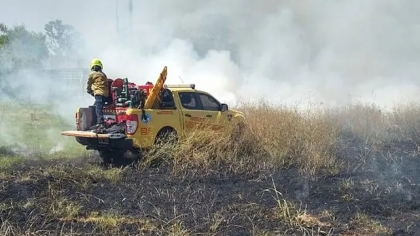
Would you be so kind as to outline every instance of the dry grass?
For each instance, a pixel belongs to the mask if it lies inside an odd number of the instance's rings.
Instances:
[[[361,213],[356,213],[353,217],[350,222],[350,226],[354,231],[355,232],[360,235],[374,235],[390,233],[390,230],[385,227],[379,222],[375,220],[372,220],[368,215]]]
[[[107,169],[81,161],[68,160],[74,151],[61,150],[54,153],[48,152],[54,144],[50,134],[48,142],[24,140],[24,135],[17,135],[18,139],[33,145],[38,143],[44,157],[41,162],[28,161],[28,157],[22,158],[5,148],[0,148],[0,189],[5,194],[0,204],[1,235],[49,234],[54,235],[67,234],[81,235],[87,233],[109,235],[195,235],[200,232],[209,235],[285,235],[289,234],[304,235],[372,235],[388,234],[401,229],[419,230],[418,219],[420,179],[417,174],[420,161],[418,156],[420,141],[420,108],[414,105],[400,106],[391,111],[384,111],[373,105],[358,104],[334,109],[315,107],[305,111],[260,102],[256,104],[243,104],[238,108],[246,114],[246,126],[241,135],[232,137],[230,132],[196,131],[175,145],[166,144],[145,154],[145,160],[136,168],[113,168]],[[36,123],[36,127],[43,127],[42,112],[26,117]],[[163,156],[166,163],[158,168],[149,168],[150,163]],[[34,137],[36,130],[29,130],[27,137]]]
[[[362,139],[367,142],[396,142],[409,141],[417,144],[420,140],[420,107],[415,104],[407,104],[395,106],[392,110],[383,111],[383,110],[374,104],[356,104],[329,111],[332,115],[331,117],[337,127],[338,127],[343,131],[348,132]]]
[[[241,108],[246,117],[246,125],[239,137],[232,137],[230,128],[217,132],[203,128],[194,131],[185,139],[174,145],[167,145],[161,146],[145,155],[150,160],[162,155],[171,157],[174,174],[198,171],[199,175],[222,171],[232,173],[250,173],[266,169],[275,169],[296,167],[306,175],[313,176],[322,173],[327,175],[337,173],[338,168],[335,156],[336,144],[338,136],[338,130],[327,114],[319,114],[315,116],[311,114],[304,114],[282,107],[271,107],[263,103],[256,105],[248,105]]]

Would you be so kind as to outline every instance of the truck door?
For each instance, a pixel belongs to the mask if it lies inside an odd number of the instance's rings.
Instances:
[[[211,127],[212,129],[217,130],[223,128],[223,121],[226,120],[223,113],[221,111],[221,104],[219,101],[209,94],[201,92],[198,92],[197,95],[201,104],[201,108],[204,114],[205,122],[212,126]]]
[[[183,127],[185,134],[191,133],[202,125],[208,117],[205,116],[210,115],[205,111],[203,111],[202,107],[196,92],[179,92],[178,94],[179,98],[182,108],[181,110]]]

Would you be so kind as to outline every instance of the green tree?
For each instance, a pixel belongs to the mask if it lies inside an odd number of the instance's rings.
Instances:
[[[56,68],[73,67],[77,67],[79,63],[84,47],[81,35],[73,26],[68,24],[64,24],[61,20],[54,20],[47,23],[44,28],[46,32],[48,49],[50,50],[51,56],[51,66]]]
[[[8,42],[7,35],[7,29],[6,25],[5,25],[1,23],[0,24],[0,48]]]
[[[34,67],[39,66],[42,62],[42,60],[48,57],[48,50],[45,43],[45,35],[36,32],[28,31],[24,25],[17,25],[12,28],[9,28],[3,24],[0,24],[0,55],[1,61],[3,65],[7,65],[8,69],[12,70],[16,68],[24,66],[27,67]]]
[[[45,25],[45,29],[47,37],[47,43],[48,47],[54,56],[63,57],[69,56],[75,49],[75,44],[78,38],[78,34],[75,30],[73,26],[67,24],[63,24],[61,20],[56,20],[54,21],[50,21]]]
[[[43,60],[47,58],[49,54],[46,44],[46,38],[44,34],[27,30],[24,25],[17,25],[10,28],[3,24],[0,24],[0,89],[2,94],[11,93],[11,90],[8,81],[10,82],[7,78],[14,73],[27,69],[41,69],[42,67]]]
[[[38,32],[28,31],[24,25],[17,25],[10,29],[6,27],[6,36],[5,53],[7,53],[12,65],[13,69],[18,68],[24,67],[29,68],[33,68],[41,66],[42,60],[48,58],[48,50],[46,44],[46,38],[44,34]]]

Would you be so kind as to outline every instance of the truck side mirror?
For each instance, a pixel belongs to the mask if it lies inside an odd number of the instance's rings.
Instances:
[[[228,110],[228,105],[224,103],[222,103],[221,106],[221,111],[223,112]]]

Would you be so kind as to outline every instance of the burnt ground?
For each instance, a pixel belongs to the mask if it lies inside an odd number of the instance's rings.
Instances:
[[[219,172],[203,177],[175,177],[170,172],[170,167],[139,169],[128,167],[121,171],[114,169],[102,170],[91,160],[78,159],[69,161],[28,161],[18,164],[3,174],[0,186],[0,218],[2,235],[18,235],[32,233],[36,235],[57,235],[61,233],[80,235],[90,234],[99,235],[243,235],[417,235],[420,230],[420,161],[416,145],[409,143],[397,144],[357,144],[357,140],[349,139],[342,143],[338,158],[342,163],[340,173],[332,176],[320,176],[316,179],[305,178],[294,168],[258,172],[247,175],[230,174],[225,176]]]

